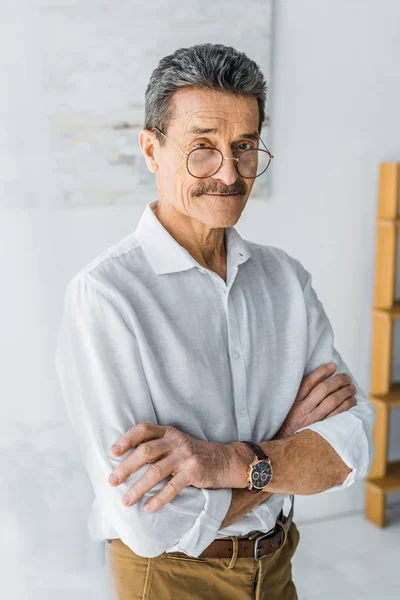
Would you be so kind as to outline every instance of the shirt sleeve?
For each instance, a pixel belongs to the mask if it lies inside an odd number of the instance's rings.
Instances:
[[[65,292],[63,313],[58,334],[55,360],[58,376],[68,415],[74,431],[81,457],[95,492],[97,502],[122,541],[137,554],[146,557],[155,557],[177,544],[181,552],[197,557],[216,537],[222,521],[230,506],[232,492],[231,488],[203,489],[187,486],[171,501],[155,512],[148,513],[142,508],[145,502],[163,488],[172,475],[158,483],[137,502],[129,507],[122,504],[122,497],[147,470],[152,462],[144,465],[119,486],[113,487],[107,482],[111,471],[131,453],[133,449],[117,458],[110,454],[111,445],[123,434],[139,422],[157,422],[143,370],[136,337],[116,306],[114,300],[103,285],[86,274],[78,274],[68,284]]]
[[[365,478],[371,468],[374,455],[373,428],[376,410],[361,388],[334,345],[334,333],[330,322],[312,284],[312,276],[301,264],[298,260],[290,257],[294,261],[298,276],[302,284],[308,319],[308,354],[304,376],[321,365],[333,361],[337,366],[333,376],[337,373],[348,373],[352,379],[352,383],[356,388],[354,395],[357,402],[355,406],[341,413],[297,430],[296,433],[308,429],[316,432],[328,441],[346,465],[352,469],[343,482],[320,493],[325,493],[340,490],[350,486],[357,480]]]

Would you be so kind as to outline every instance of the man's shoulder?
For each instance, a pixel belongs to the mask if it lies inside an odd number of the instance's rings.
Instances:
[[[136,237],[135,231],[133,231],[116,242],[109,246],[83,266],[75,273],[74,277],[81,277],[85,278],[86,276],[94,278],[100,277],[104,274],[108,273],[109,277],[119,270],[124,270],[127,266],[134,271],[141,268],[144,262],[144,256],[140,245]]]
[[[110,291],[115,292],[122,289],[129,275],[133,278],[139,274],[146,267],[143,253],[133,231],[129,234],[107,248],[88,262],[72,275],[66,286],[67,290],[75,289],[84,283],[104,292]]]
[[[117,266],[127,261],[131,261],[132,265],[139,261],[140,250],[140,246],[135,236],[135,232],[133,231],[123,238],[108,247],[103,251],[92,259],[79,270],[76,274],[82,276],[89,275],[94,276],[101,271],[113,266]]]

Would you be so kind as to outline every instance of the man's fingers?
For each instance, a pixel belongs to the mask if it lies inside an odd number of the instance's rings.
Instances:
[[[312,411],[323,401],[329,396],[344,387],[351,384],[351,377],[344,373],[342,373],[326,379],[315,386],[302,403],[302,409],[304,414],[310,413]]]
[[[123,460],[112,472],[109,477],[109,483],[113,485],[119,485],[129,477],[133,473],[146,464],[155,462],[162,456],[170,452],[172,448],[169,442],[163,438],[161,439],[151,440],[140,445]]]
[[[112,453],[119,456],[125,453],[129,449],[136,446],[142,442],[157,438],[163,437],[167,428],[164,426],[148,422],[144,422],[136,425],[123,434],[123,436],[116,441],[111,448]]]
[[[333,392],[319,403],[308,415],[312,422],[320,421],[326,418],[331,413],[336,410],[346,401],[353,396],[356,390],[355,385],[345,385],[345,386]]]
[[[328,418],[335,415],[345,411],[351,408],[357,404],[356,398],[355,397],[351,397],[351,398],[346,399],[342,404],[324,418]]]
[[[128,506],[134,504],[156,485],[161,481],[171,475],[176,467],[176,460],[171,457],[167,457],[150,465],[147,470],[132,487],[123,497],[123,502],[125,506]]]
[[[160,492],[156,494],[153,498],[144,504],[144,509],[153,511],[157,510],[177,496],[179,492],[183,490],[188,484],[186,475],[184,471],[180,471],[164,486]]]
[[[335,363],[327,363],[329,364],[324,364],[314,370],[304,377],[301,384],[297,395],[295,401],[300,401],[304,400],[314,387],[322,381],[324,380],[336,370],[336,366]]]

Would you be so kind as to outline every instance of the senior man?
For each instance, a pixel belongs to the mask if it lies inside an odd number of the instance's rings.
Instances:
[[[155,176],[159,198],[147,204],[136,229],[81,269],[68,283],[55,360],[69,415],[96,496],[88,522],[92,539],[110,541],[107,547],[119,599],[289,600],[297,598],[290,562],[299,542],[299,532],[292,518],[294,494],[309,495],[343,489],[366,476],[372,463],[374,410],[334,346],[332,326],[312,286],[310,273],[293,257],[280,248],[244,240],[234,227],[247,204],[255,178],[264,174],[273,156],[259,136],[265,116],[266,81],[257,64],[243,53],[219,44],[200,44],[163,58],[152,74],[145,95],[145,123],[138,139],[148,168]],[[286,496],[293,502],[285,517],[283,505]]]

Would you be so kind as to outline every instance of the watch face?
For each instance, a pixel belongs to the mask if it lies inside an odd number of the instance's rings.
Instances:
[[[251,473],[251,484],[257,488],[262,488],[266,486],[270,482],[272,478],[272,468],[269,462],[261,460],[252,468]]]

